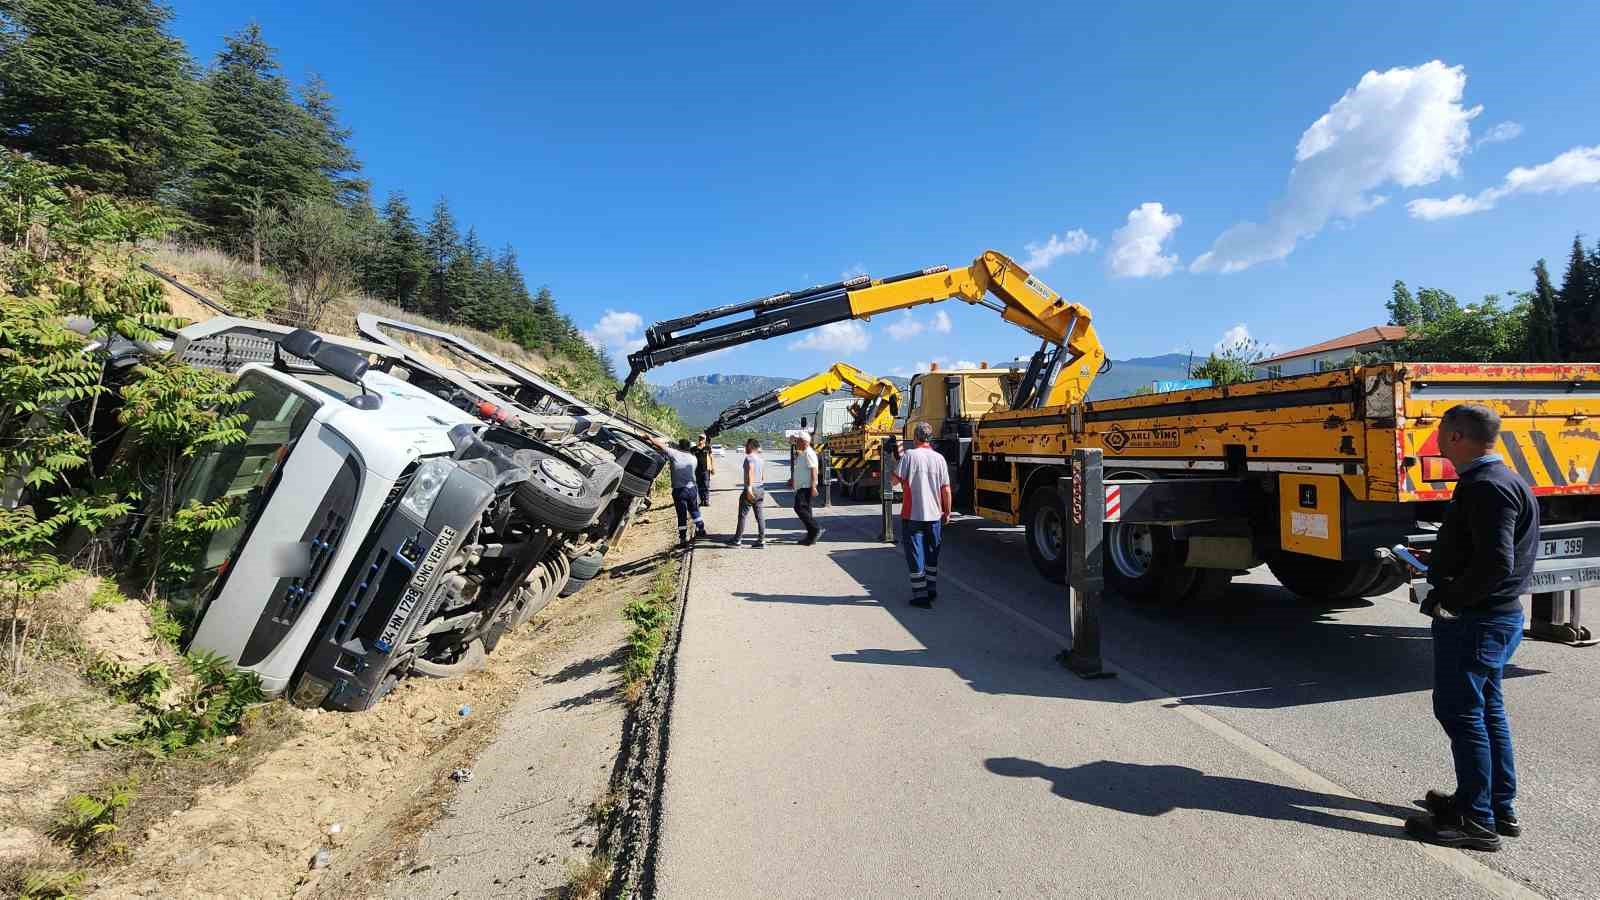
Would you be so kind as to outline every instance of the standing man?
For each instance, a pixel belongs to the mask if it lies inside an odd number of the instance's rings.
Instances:
[[[693,521],[696,538],[705,537],[707,533],[700,510],[699,491],[695,476],[696,468],[696,456],[691,452],[691,444],[687,438],[680,439],[677,449],[670,447],[663,441],[653,435],[648,438],[652,444],[667,454],[671,468],[672,494],[677,520],[680,545],[686,547],[690,544],[689,520]]]
[[[905,492],[901,514],[902,522],[901,537],[910,574],[912,593],[911,605],[929,609],[937,598],[937,573],[943,526],[948,523],[952,506],[952,492],[946,459],[929,445],[933,432],[931,424],[919,421],[914,430],[915,447],[899,459],[895,479]]]
[[[1491,851],[1500,849],[1500,835],[1517,836],[1522,832],[1514,807],[1516,783],[1512,738],[1502,690],[1503,671],[1522,638],[1524,617],[1520,596],[1528,590],[1538,548],[1539,510],[1528,485],[1493,452],[1500,426],[1499,415],[1481,404],[1459,404],[1445,412],[1439,425],[1439,449],[1458,472],[1458,481],[1430,556],[1429,589],[1419,597],[1423,611],[1431,616],[1435,674],[1434,711],[1450,741],[1456,777],[1455,793],[1428,790],[1424,802],[1431,815],[1408,818],[1405,829],[1420,840],[1445,846]]]
[[[818,457],[810,445],[810,435],[802,430],[797,437],[792,476],[795,489],[794,509],[806,530],[807,536],[796,543],[805,546],[813,545],[821,535],[822,530],[817,524],[812,511],[812,504],[817,487],[818,469]]]
[[[692,452],[696,459],[695,481],[698,492],[699,505],[704,506],[709,506],[710,493],[709,478],[715,472],[715,464],[709,440],[705,433],[701,433]]]
[[[735,547],[740,545],[743,537],[747,512],[753,510],[759,536],[753,546],[757,548],[765,548],[765,528],[764,505],[766,494],[764,486],[764,460],[761,455],[759,441],[753,437],[745,442],[745,455],[742,461],[742,482],[736,531],[728,545]]]

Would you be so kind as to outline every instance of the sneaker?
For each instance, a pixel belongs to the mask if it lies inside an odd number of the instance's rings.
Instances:
[[[764,549],[766,545],[765,541],[758,541],[750,546],[754,549]]]
[[[1406,832],[1419,840],[1441,846],[1490,852],[1498,851],[1501,847],[1501,837],[1486,826],[1467,820],[1458,820],[1453,823],[1431,815],[1409,817],[1404,824]]]
[[[1435,790],[1428,790],[1424,797],[1423,806],[1438,819],[1453,823],[1459,820],[1459,815],[1455,810],[1454,795]],[[1520,837],[1522,832],[1519,820],[1515,813],[1496,813],[1495,829],[1499,835],[1510,837]]]
[[[728,548],[738,548],[743,545],[741,539],[728,539],[723,542]]]

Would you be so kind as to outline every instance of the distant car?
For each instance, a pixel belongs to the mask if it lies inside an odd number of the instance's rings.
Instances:
[[[720,457],[725,456],[726,450],[724,445],[718,444],[712,444],[711,450],[714,457]]]

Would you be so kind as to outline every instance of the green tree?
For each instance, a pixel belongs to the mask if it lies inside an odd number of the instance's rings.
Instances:
[[[1431,288],[1419,288],[1416,295],[1420,323],[1429,323],[1437,321],[1452,311],[1459,310],[1459,304],[1454,296],[1443,290]]]
[[[172,11],[154,0],[0,0],[0,142],[33,158],[62,166],[66,181],[94,190],[144,198],[167,194],[208,144],[206,122],[199,113],[194,66],[182,42],[167,33]]]
[[[362,235],[348,210],[328,200],[299,200],[275,217],[268,239],[268,256],[284,275],[290,287],[290,297],[280,312],[289,324],[310,329],[317,329],[330,303],[354,289],[357,281],[357,262],[361,249]]]
[[[456,223],[445,198],[441,197],[434,206],[431,218],[426,228],[425,245],[429,267],[426,289],[426,309],[429,314],[446,321],[450,320],[450,289],[446,275],[461,249],[461,238]]]
[[[419,292],[430,270],[428,253],[404,192],[391,192],[382,210],[379,238],[363,277],[363,285],[367,291],[404,309],[419,311]]]
[[[1600,340],[1596,339],[1597,308],[1596,295],[1600,288],[1595,284],[1600,278],[1600,273],[1591,269],[1591,261],[1579,235],[1575,235],[1569,257],[1569,263],[1558,295],[1556,321],[1567,359],[1579,361],[1600,360]]]
[[[216,236],[232,241],[242,240],[252,226],[251,205],[282,209],[299,200],[334,198],[334,186],[323,169],[328,164],[327,145],[313,116],[292,100],[288,82],[280,73],[274,49],[264,42],[259,26],[253,23],[237,34],[224,38],[225,46],[205,80],[204,114],[216,135],[210,152],[196,172],[190,200],[191,213]]]
[[[1410,333],[1402,346],[1401,356],[1406,359],[1424,362],[1520,362],[1527,354],[1527,321],[1530,307],[1521,303],[1509,309],[1502,309],[1498,295],[1488,295],[1478,304],[1468,304],[1465,308],[1449,307],[1436,319],[1428,320]]]
[[[1393,286],[1391,299],[1387,302],[1386,306],[1389,311],[1389,323],[1393,325],[1408,326],[1417,324],[1421,319],[1421,309],[1403,280],[1396,280]]]
[[[1545,259],[1539,259],[1533,269],[1535,280],[1534,289],[1528,297],[1527,340],[1527,360],[1532,361],[1557,361],[1562,359],[1560,333],[1557,327],[1558,298],[1550,280]]]
[[[309,117],[309,138],[321,153],[320,170],[333,188],[335,198],[342,204],[354,208],[366,203],[370,207],[370,182],[361,177],[362,165],[349,143],[353,132],[339,121],[333,98],[320,74],[311,73],[300,90],[301,105]]]

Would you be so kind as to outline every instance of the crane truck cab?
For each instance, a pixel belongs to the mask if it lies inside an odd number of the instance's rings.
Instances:
[[[1023,375],[1018,367],[987,367],[941,370],[935,363],[928,372],[916,374],[911,381],[908,409],[901,435],[903,440],[910,441],[918,424],[925,422],[932,426],[935,437],[933,445],[947,461],[953,482],[953,491],[958,509],[971,509],[975,487],[971,474],[972,446],[977,424],[984,415],[997,410],[1008,409]]]

